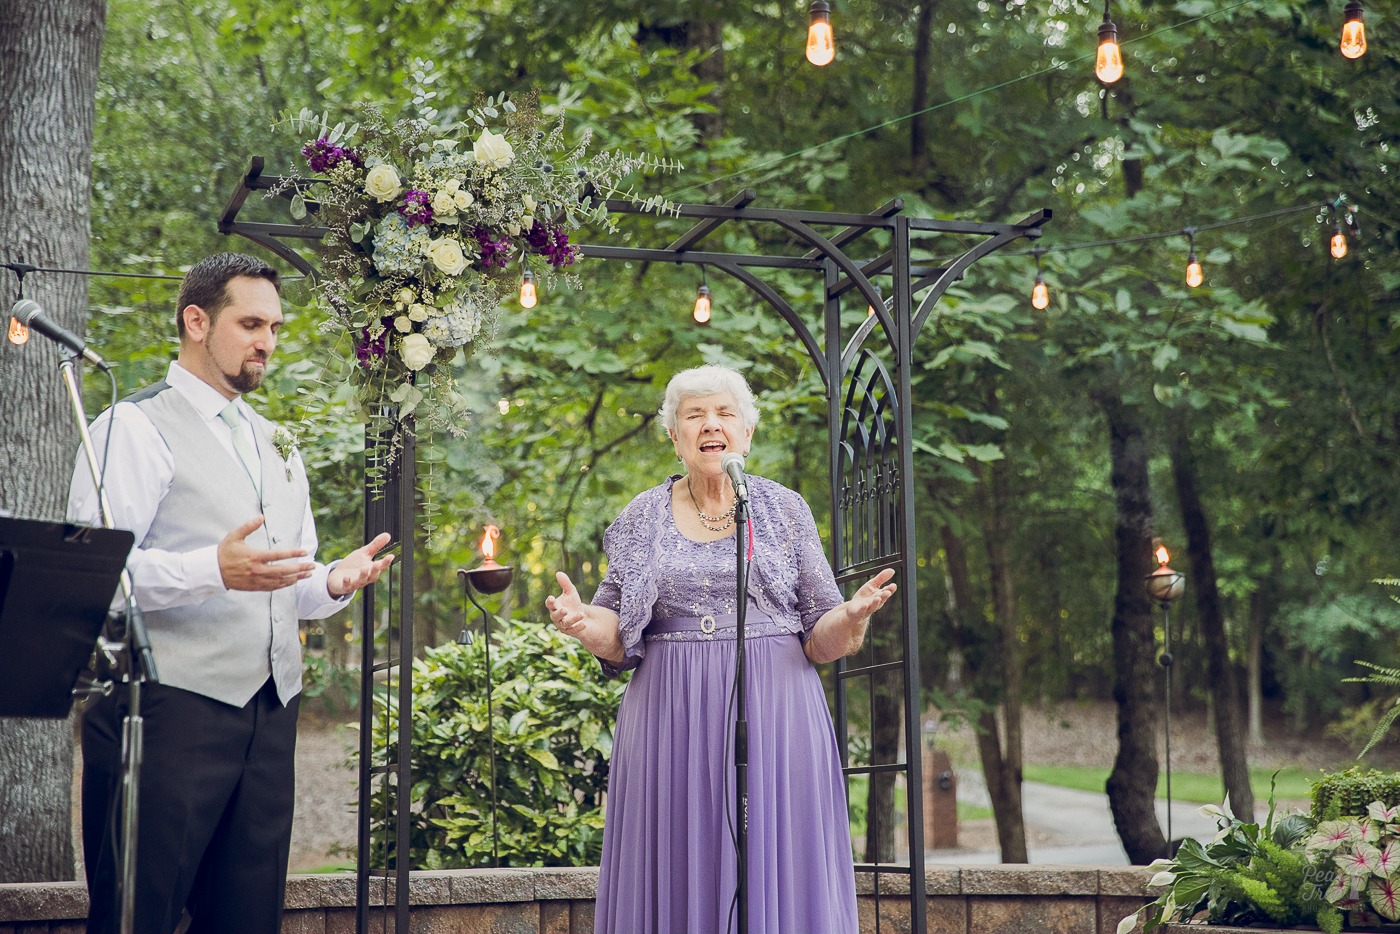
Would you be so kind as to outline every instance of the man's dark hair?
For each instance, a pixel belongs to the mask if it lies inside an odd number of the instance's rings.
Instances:
[[[212,255],[196,263],[184,277],[178,294],[176,320],[179,337],[183,340],[186,330],[182,311],[191,304],[202,307],[212,320],[230,301],[227,286],[230,280],[239,277],[261,278],[271,282],[280,294],[280,275],[272,266],[260,259],[246,254],[225,252]]]

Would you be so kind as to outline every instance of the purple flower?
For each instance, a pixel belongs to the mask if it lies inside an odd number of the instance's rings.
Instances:
[[[377,338],[372,336],[373,326],[366,326],[361,332],[355,348],[358,361],[362,368],[371,368],[378,361],[385,357],[387,350],[388,327],[382,320]]]
[[[508,264],[512,245],[509,236],[504,236],[498,240],[493,238],[488,228],[478,226],[473,230],[473,234],[477,241],[479,246],[480,259],[479,264],[483,269],[489,269],[493,267],[505,268]]]
[[[561,267],[573,264],[577,257],[577,248],[569,244],[568,236],[562,225],[548,226],[536,220],[526,235],[526,240],[536,252],[545,256],[546,262],[555,267]]]
[[[302,152],[313,172],[323,174],[340,163],[346,161],[358,166],[363,164],[362,158],[353,149],[331,144],[325,136],[303,146]]]
[[[410,188],[402,197],[402,202],[396,210],[405,218],[410,228],[430,223],[434,217],[431,205],[431,196],[425,191]]]

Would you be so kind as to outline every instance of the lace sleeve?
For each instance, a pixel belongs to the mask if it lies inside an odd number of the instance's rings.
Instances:
[[[798,607],[802,622],[804,637],[810,633],[817,620],[827,612],[844,601],[823,547],[810,507],[800,497],[796,497],[793,520],[797,533],[795,544],[798,572],[795,588]]]

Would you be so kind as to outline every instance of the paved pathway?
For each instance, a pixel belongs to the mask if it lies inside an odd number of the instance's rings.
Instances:
[[[1029,844],[1028,853],[1031,863],[1106,865],[1127,865],[1128,861],[1115,830],[1106,795],[1026,781],[1023,786],[1023,804],[1029,838],[1043,835],[1053,842],[1041,845]],[[1178,802],[1172,805],[1172,837],[1179,838],[1189,836],[1209,841],[1217,830],[1215,820],[1199,813],[1199,804]],[[990,849],[929,850],[926,855],[927,862],[969,865],[997,863],[1001,860],[995,846]],[[958,797],[965,803],[987,806],[989,802],[980,772],[961,772],[958,776]],[[1165,833],[1167,810],[1165,800],[1157,799],[1158,817]]]

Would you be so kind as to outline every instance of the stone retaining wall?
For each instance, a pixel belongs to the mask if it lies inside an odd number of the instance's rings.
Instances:
[[[1113,934],[1120,919],[1148,900],[1145,883],[1149,876],[1142,868],[1006,865],[964,868],[936,866],[926,870],[928,934]],[[411,934],[591,934],[597,868],[461,870],[411,874]],[[82,883],[0,884],[0,934],[81,934],[88,900]],[[283,934],[353,934],[355,927],[355,879],[351,874],[296,875],[289,878]],[[878,900],[881,934],[909,934],[908,881],[887,878],[877,900],[870,876],[860,875],[858,888],[863,932],[874,932]]]

